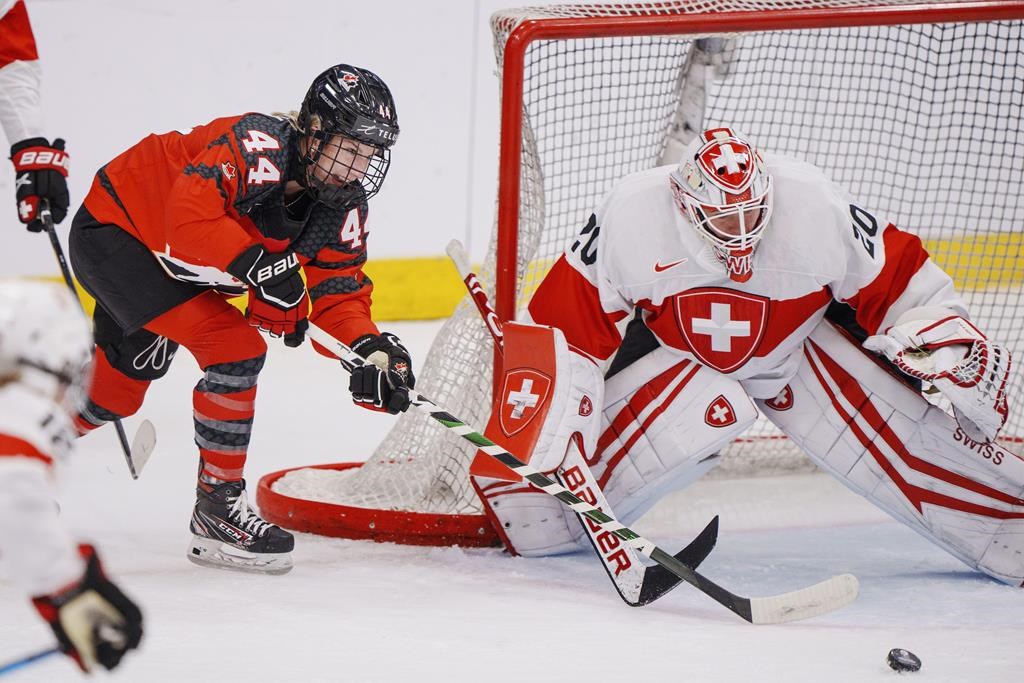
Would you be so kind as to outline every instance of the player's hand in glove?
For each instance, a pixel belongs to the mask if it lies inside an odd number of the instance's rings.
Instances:
[[[54,223],[60,223],[66,216],[69,205],[69,196],[66,178],[68,174],[68,155],[64,150],[65,140],[56,138],[52,145],[43,137],[23,140],[14,144],[11,149],[11,157],[16,173],[16,200],[19,219],[30,231],[38,232],[45,228],[40,218],[43,200],[47,200]]]
[[[84,672],[90,672],[97,663],[110,670],[117,666],[127,651],[138,647],[143,633],[141,612],[134,602],[124,595],[119,588],[106,577],[94,548],[90,545],[81,545],[78,550],[86,561],[86,572],[79,581],[53,594],[33,598],[33,604],[55,633],[61,650],[75,661]]]
[[[384,333],[380,335],[368,334],[357,338],[351,345],[352,350],[367,360],[367,364],[353,371],[350,378],[350,389],[353,401],[358,405],[370,409],[395,414],[406,411],[410,404],[408,390],[415,386],[411,357],[396,335]]]
[[[283,337],[286,345],[292,347],[302,345],[308,325],[308,297],[305,286],[300,274],[301,267],[295,252],[268,253],[260,246],[254,245],[237,257],[226,269],[230,274],[249,285],[249,295],[245,314],[251,325],[258,327],[273,337]]]

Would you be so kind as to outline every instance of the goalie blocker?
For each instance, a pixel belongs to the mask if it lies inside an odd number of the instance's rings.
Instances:
[[[1024,578],[1024,461],[993,442],[976,440],[947,413],[927,401],[894,370],[831,324],[823,321],[805,343],[802,362],[795,376],[773,400],[757,400],[757,406],[820,466],[851,489],[969,565],[1001,581],[1020,586]],[[605,499],[622,523],[631,524],[667,492],[687,486],[718,464],[718,450],[742,433],[756,419],[755,407],[739,383],[658,347],[605,381],[589,359],[569,349],[559,330],[508,323],[505,327],[505,360],[502,384],[486,434],[529,460],[539,470],[558,473],[568,488],[577,484]],[[470,472],[489,516],[511,551],[529,557],[576,551],[584,533],[567,508],[523,482],[510,471],[478,456]],[[616,567],[613,552],[596,544],[610,570]]]

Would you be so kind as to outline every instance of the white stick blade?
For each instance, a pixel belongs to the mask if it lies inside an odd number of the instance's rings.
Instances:
[[[136,479],[140,475],[145,465],[148,461],[155,447],[156,441],[156,434],[154,425],[148,420],[143,420],[135,434],[131,445],[130,456],[135,469]]]
[[[775,624],[801,620],[829,613],[850,603],[857,597],[859,590],[859,583],[856,577],[851,574],[842,574],[804,589],[766,598],[751,598],[751,606],[752,624]]]
[[[456,267],[460,275],[464,279],[471,272],[468,257],[462,244],[458,239],[451,239],[446,248],[446,252],[452,260]]]

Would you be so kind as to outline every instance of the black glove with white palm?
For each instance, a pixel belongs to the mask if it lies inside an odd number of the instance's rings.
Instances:
[[[1009,351],[1002,345],[990,340],[970,322],[953,310],[941,307],[920,307],[904,312],[886,332],[865,339],[863,346],[867,349],[884,355],[906,374],[930,383],[951,402],[958,425],[970,439],[982,443],[993,440],[1008,418],[1008,404],[1005,392],[1011,364]]]
[[[377,334],[366,334],[356,339],[350,346],[353,351],[368,361],[366,365],[353,370],[350,377],[350,390],[354,403],[368,409],[396,414],[405,411],[410,405],[409,389],[415,388],[415,379],[410,355],[396,335],[389,333]]]
[[[117,666],[127,651],[138,647],[143,634],[141,613],[138,607],[105,575],[95,550],[91,545],[81,545],[78,550],[87,563],[85,573],[80,580],[52,594],[33,598],[33,603],[39,613],[50,625],[64,654],[73,659],[84,672],[89,673],[97,663],[110,671]]]

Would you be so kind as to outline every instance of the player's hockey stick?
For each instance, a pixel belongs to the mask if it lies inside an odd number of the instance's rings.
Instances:
[[[23,667],[53,655],[62,652],[59,648],[55,647],[40,651],[0,665],[0,677]]]
[[[148,460],[155,445],[155,429],[151,422],[144,419],[130,446],[121,419],[114,419],[113,422],[132,478],[137,479],[143,467]],[[39,216],[49,237],[50,242],[62,273],[63,278],[74,298],[81,305],[61,244],[57,235],[48,200],[43,200]]]
[[[601,549],[597,536],[600,528],[587,523],[587,519],[577,512],[577,518],[583,529],[585,535],[602,563],[607,575],[623,601],[630,606],[641,606],[650,604],[676,587],[682,580],[658,565],[644,566],[635,549],[625,544],[620,550],[628,555],[629,566],[624,570],[617,560],[610,560]],[[448,243],[446,250],[475,304],[499,351],[503,353],[503,328],[485,290],[470,265],[462,243],[456,238]],[[717,515],[696,539],[674,557],[695,570],[713,549],[717,541],[718,521]],[[602,500],[600,507],[614,516],[606,500]],[[595,480],[588,483],[592,491],[598,486]],[[565,479],[559,473],[559,482],[565,485]],[[593,480],[593,475],[588,472],[584,476]],[[586,465],[579,465],[587,470]]]
[[[522,461],[414,390],[409,390],[411,406],[425,413],[528,481],[539,489],[552,496],[634,548],[676,576],[682,579],[747,621],[756,624],[772,624],[799,620],[831,612],[851,602],[858,594],[858,581],[853,575],[844,574],[803,589],[774,596],[749,598],[737,595],[716,584],[605,513],[574,495],[564,487]],[[309,337],[340,359],[343,366],[350,371],[365,365],[366,361],[348,347],[311,322],[308,331]]]

